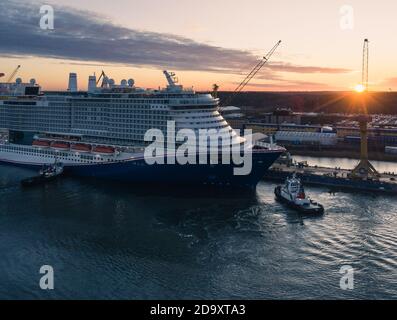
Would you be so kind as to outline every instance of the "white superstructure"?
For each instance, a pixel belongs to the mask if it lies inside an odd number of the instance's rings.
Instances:
[[[3,94],[0,98],[0,128],[6,128],[9,132],[9,139],[0,143],[0,161],[19,162],[29,164],[48,163],[56,159],[66,164],[74,164],[99,163],[121,161],[142,155],[142,149],[145,145],[144,136],[149,129],[156,128],[166,133],[168,121],[175,121],[175,130],[189,129],[198,134],[200,129],[215,130],[221,137],[230,138],[231,145],[241,145],[243,140],[229,125],[218,110],[218,101],[209,94],[197,93],[178,84],[175,74],[164,71],[168,84],[167,88],[156,90],[136,87],[133,79],[123,80],[118,84],[103,74],[102,86],[98,87],[96,76],[89,76],[88,92],[77,91],[77,74],[70,73],[68,91],[41,93],[40,88],[33,80],[27,84],[19,80],[14,84],[3,86]]]

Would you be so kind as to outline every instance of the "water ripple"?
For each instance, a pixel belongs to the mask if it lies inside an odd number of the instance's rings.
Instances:
[[[274,184],[265,182],[259,184],[256,194],[232,196],[210,195],[193,195],[137,193],[122,185],[81,180],[65,179],[50,185],[29,189],[22,189],[17,180],[32,173],[0,167],[0,298],[91,298],[160,299],[183,298],[187,299],[236,298],[270,299],[319,298],[391,298],[397,296],[397,200],[393,198],[349,193],[329,193],[326,188],[307,188],[308,194],[325,205],[326,211],[323,217],[304,217],[276,202],[273,195]],[[46,294],[38,288],[39,267],[44,264],[53,264],[57,274],[56,291]],[[347,293],[339,289],[340,269],[345,264],[355,268],[356,289]]]

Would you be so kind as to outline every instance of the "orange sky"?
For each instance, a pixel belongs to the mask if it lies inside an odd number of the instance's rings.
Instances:
[[[346,30],[341,29],[341,21],[345,16],[340,11],[345,2],[336,0],[331,1],[249,0],[244,2],[220,0],[183,1],[173,0],[164,1],[98,0],[49,0],[45,3],[55,4],[55,32],[57,32],[57,17],[65,9],[57,5],[66,5],[73,10],[82,10],[87,17],[99,15],[100,23],[138,31],[179,36],[210,47],[221,48],[211,59],[216,67],[218,58],[223,69],[219,71],[190,68],[208,53],[206,48],[195,51],[195,45],[183,52],[168,66],[166,60],[154,61],[152,66],[149,54],[136,62],[133,57],[129,63],[111,60],[112,50],[104,61],[89,59],[89,55],[80,61],[77,57],[62,56],[62,50],[52,58],[34,48],[30,55],[28,45],[20,44],[20,48],[13,47],[9,52],[0,52],[1,72],[8,74],[19,64],[23,65],[18,75],[26,80],[33,77],[47,90],[66,89],[68,72],[78,72],[80,89],[86,89],[88,75],[104,71],[118,82],[122,79],[134,78],[137,86],[156,87],[165,85],[162,69],[175,70],[182,84],[200,90],[210,90],[213,83],[220,84],[220,90],[233,90],[252,66],[252,60],[238,61],[232,70],[225,71],[228,56],[224,57],[221,50],[231,49],[240,52],[247,52],[259,57],[265,53],[280,39],[284,41],[271,60],[271,68],[262,71],[246,90],[292,91],[331,90],[351,90],[361,81],[362,45],[364,38],[370,38],[370,89],[384,91],[397,88],[397,67],[394,61],[397,51],[397,45],[389,39],[397,32],[397,21],[394,16],[397,11],[397,1],[381,0],[376,2],[367,0],[350,0],[349,4],[353,10],[353,28]],[[189,55],[196,55],[189,67]],[[74,26],[73,34],[78,34],[78,25]],[[115,48],[114,55],[119,56],[120,48]],[[178,65],[178,59],[188,61],[182,65]],[[3,6],[11,5],[13,1],[7,0]],[[16,19],[23,19],[23,12]],[[81,48],[75,47],[77,55]],[[134,51],[133,45],[127,49]],[[58,28],[64,26],[60,22]]]

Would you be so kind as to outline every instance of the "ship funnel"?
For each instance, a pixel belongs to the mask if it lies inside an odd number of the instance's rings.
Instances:
[[[77,74],[75,73],[70,73],[69,76],[69,80],[68,91],[73,92],[77,92]]]
[[[88,85],[88,92],[90,93],[95,92],[97,88],[96,85],[96,77],[95,75],[93,76],[89,76]]]

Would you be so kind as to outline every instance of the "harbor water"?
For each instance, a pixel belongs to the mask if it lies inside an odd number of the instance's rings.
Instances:
[[[331,193],[325,188],[305,188],[309,195],[324,205],[326,213],[319,217],[304,217],[276,202],[273,193],[275,184],[264,181],[259,184],[256,192],[245,194],[208,193],[191,190],[162,190],[154,186],[149,190],[111,182],[66,178],[41,186],[23,190],[18,181],[32,175],[32,171],[10,166],[0,165],[0,299],[253,299],[391,299],[397,297],[397,198],[392,196],[354,193]],[[42,265],[51,265],[54,271],[54,290],[41,290],[39,283],[42,276],[39,271]],[[339,273],[343,266],[352,266],[354,273],[354,289],[341,290],[340,282],[343,275]],[[308,163],[321,165],[325,161],[312,158]],[[328,159],[332,166],[342,167],[342,162]]]

